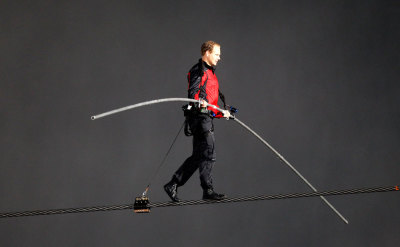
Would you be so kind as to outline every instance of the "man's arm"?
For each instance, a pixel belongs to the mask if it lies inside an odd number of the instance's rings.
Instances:
[[[200,88],[200,86],[202,78],[199,72],[200,71],[193,70],[188,73],[188,81],[189,85],[188,92],[188,98],[197,99],[202,98],[201,96],[205,97],[204,96],[205,92],[202,93],[201,91],[199,94]]]

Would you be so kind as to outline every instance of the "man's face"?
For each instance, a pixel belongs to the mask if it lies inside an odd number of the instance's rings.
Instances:
[[[206,59],[205,61],[211,66],[216,66],[218,62],[220,59],[220,46],[214,45],[212,52],[207,51],[205,55],[206,55]]]

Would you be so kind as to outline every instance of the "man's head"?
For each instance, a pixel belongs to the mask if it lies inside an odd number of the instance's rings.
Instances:
[[[217,43],[213,41],[208,41],[204,43],[203,43],[201,47],[202,60],[211,66],[216,66],[218,62],[220,59],[220,45]]]

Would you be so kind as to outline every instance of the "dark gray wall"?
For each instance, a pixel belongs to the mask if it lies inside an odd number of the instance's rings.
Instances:
[[[0,149],[0,212],[132,203],[134,197],[141,193],[167,150],[183,119],[179,102],[146,107],[92,122],[90,115],[151,99],[186,96],[186,73],[199,57],[199,47],[203,41],[211,39],[222,43],[222,59],[216,71],[228,102],[240,109],[238,117],[259,132],[320,190],[397,185],[400,181],[400,143],[399,28],[400,1],[202,1],[2,1],[0,5]],[[0,219],[0,246],[243,246],[396,246],[400,241],[400,228],[399,193],[387,193],[334,197],[328,198],[351,222],[347,226],[318,198],[219,205],[156,209],[149,215],[136,215],[128,211],[4,219]],[[300,192],[309,191],[308,187],[252,136],[232,121],[218,120],[216,124],[218,162],[214,170],[216,189],[231,196]],[[161,187],[191,151],[191,140],[181,135],[159,175],[154,181],[150,195],[152,201],[168,200]],[[197,174],[179,191],[183,199],[199,199],[201,195]]]

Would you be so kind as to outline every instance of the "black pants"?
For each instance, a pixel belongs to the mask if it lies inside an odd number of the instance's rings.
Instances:
[[[185,160],[185,161],[175,173],[172,178],[174,182],[178,184],[178,186],[183,186],[198,168],[199,170],[200,179],[202,190],[213,189],[212,178],[211,172],[216,160],[216,155],[214,146],[215,142],[213,123],[213,119],[207,114],[195,114],[197,115],[188,116],[187,119],[190,129],[193,135],[193,152],[191,156]]]

